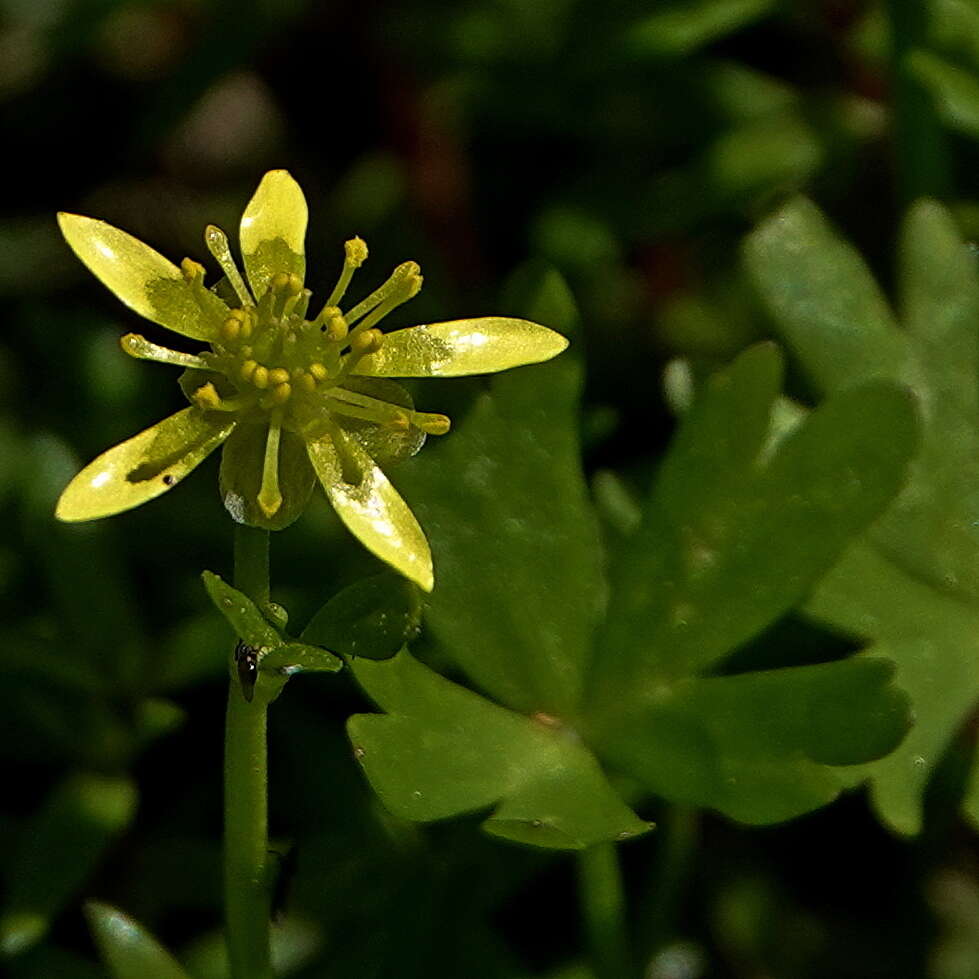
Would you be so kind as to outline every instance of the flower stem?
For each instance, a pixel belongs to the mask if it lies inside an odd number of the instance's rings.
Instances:
[[[270,905],[267,830],[267,785],[266,704],[257,698],[250,703],[245,702],[232,661],[225,736],[224,869],[226,932],[231,979],[269,979],[271,972],[269,942]],[[234,584],[261,607],[269,601],[268,532],[236,524],[234,550]]]
[[[594,845],[578,853],[578,888],[584,927],[588,943],[592,969],[597,979],[631,979],[633,972],[631,965],[625,916],[625,898],[618,856],[614,843]]]

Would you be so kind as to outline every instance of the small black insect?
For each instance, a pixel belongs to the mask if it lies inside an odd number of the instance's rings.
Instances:
[[[174,476],[170,474],[165,474],[162,478],[163,483],[168,486],[173,485],[176,481]]]
[[[253,698],[258,672],[258,649],[248,644],[240,638],[236,645],[234,654],[240,686],[245,700],[250,703]]]

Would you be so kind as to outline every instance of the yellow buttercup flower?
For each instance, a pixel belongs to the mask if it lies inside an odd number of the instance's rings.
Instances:
[[[458,376],[499,371],[552,358],[567,347],[567,339],[545,327],[521,319],[486,317],[422,325],[383,334],[377,325],[392,310],[418,293],[423,280],[415,262],[401,264],[384,284],[354,306],[343,302],[354,271],[367,259],[367,247],[358,237],[347,242],[341,277],[318,313],[310,313],[311,291],[304,288],[307,205],[301,189],[287,171],[267,172],[241,218],[239,239],[246,276],[236,267],[226,235],[213,225],[206,228],[205,243],[224,273],[221,290],[205,288],[203,267],[187,258],[177,267],[147,245],[103,221],[72,214],[58,214],[65,239],[85,265],[128,306],[153,322],[209,346],[193,354],[171,350],[132,333],[122,338],[122,349],[131,356],[185,367],[180,383],[192,405],[100,455],[72,480],[58,502],[56,516],[69,522],[96,519],[131,509],[169,490],[223,443],[220,483],[224,504],[235,521],[269,529],[282,529],[301,513],[318,479],[343,523],[372,552],[428,591],[434,585],[430,549],[415,517],[379,467],[416,453],[427,435],[448,432],[449,418],[415,410],[407,391],[390,378]]]

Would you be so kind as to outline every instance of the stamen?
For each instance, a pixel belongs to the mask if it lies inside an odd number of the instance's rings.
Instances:
[[[120,344],[124,352],[136,359],[147,360],[190,368],[198,368],[207,369],[209,365],[208,361],[201,356],[175,351],[153,343],[142,336],[134,333],[128,333],[120,339]]]
[[[354,271],[366,261],[368,254],[367,246],[358,236],[345,242],[345,258],[344,265],[337,283],[326,302],[325,306],[336,306],[344,296],[351,280]]]
[[[241,336],[243,327],[246,321],[246,317],[243,311],[239,309],[236,309],[231,311],[227,320],[222,324],[221,331],[222,338],[227,342],[232,343],[237,341]]]
[[[298,297],[296,302],[291,311],[298,319],[303,320],[307,313],[312,294],[312,291],[308,289],[303,289]]]
[[[261,390],[267,389],[269,382],[269,372],[267,368],[259,364],[254,369],[251,375],[251,380],[254,385]]]
[[[285,383],[289,380],[290,376],[289,371],[280,367],[271,369],[268,376],[270,383],[274,385]]]
[[[398,306],[408,301],[418,294],[422,286],[423,278],[420,274],[406,276],[401,289],[388,297],[369,314],[362,319],[351,332],[351,338],[372,328]]]
[[[442,414],[419,412],[386,402],[340,387],[335,387],[326,392],[330,399],[343,403],[344,408],[333,407],[334,412],[376,422],[396,428],[407,428],[408,422],[430,435],[442,435],[448,432],[451,424],[450,419]]]
[[[192,397],[193,403],[203,410],[214,410],[220,403],[221,399],[213,383],[208,381],[207,383],[196,389]]]
[[[420,276],[420,268],[417,263],[410,261],[401,264],[393,272],[389,279],[365,299],[346,314],[347,322],[351,324],[368,313],[390,296],[401,288],[404,280],[409,277]]]
[[[284,314],[288,315],[294,313],[296,307],[303,297],[304,293],[302,280],[295,274],[290,274],[289,278],[288,293],[284,309]]]
[[[414,425],[427,434],[437,436],[447,434],[451,427],[451,421],[447,415],[436,413],[432,413],[412,412],[411,419]]]
[[[290,299],[294,302],[302,290],[302,283],[298,276],[280,272],[274,275],[271,281],[267,293],[272,295],[271,304],[271,314],[274,319],[281,319],[287,310]]]
[[[213,225],[208,225],[205,231],[205,241],[209,250],[224,272],[243,306],[254,306],[255,303],[233,259],[226,234],[220,229]]]
[[[205,268],[200,264],[186,256],[181,262],[181,271],[185,280],[191,285],[198,281],[202,283],[205,275]]]
[[[274,412],[271,416],[264,459],[262,480],[260,489],[257,499],[260,507],[267,518],[271,518],[281,507],[282,501],[278,477],[278,460],[281,429],[281,412]]]
[[[208,382],[196,390],[191,398],[194,404],[203,410],[208,411],[235,412],[246,406],[250,400],[245,396],[223,399],[221,398],[212,382]]]
[[[338,383],[350,374],[363,357],[380,350],[383,343],[383,335],[378,329],[370,329],[365,332],[351,336],[350,345],[350,351],[342,360],[339,370],[334,378],[334,382]]]
[[[277,405],[282,405],[286,403],[291,396],[292,390],[290,383],[284,382],[274,387],[267,399],[270,404]]]
[[[349,327],[339,308],[335,306],[325,306],[318,319],[323,320],[319,330],[331,341],[337,342],[346,338],[349,332]]]
[[[409,412],[403,408],[383,402],[366,399],[374,404],[364,405],[348,402],[345,397],[336,396],[337,389],[331,389],[327,396],[330,401],[329,409],[333,414],[367,421],[402,431],[407,431],[410,425]],[[346,394],[351,392],[342,392]]]

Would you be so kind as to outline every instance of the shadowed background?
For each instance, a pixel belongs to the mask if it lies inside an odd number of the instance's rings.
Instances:
[[[108,522],[75,528],[54,525],[53,502],[77,465],[181,405],[172,369],[125,358],[117,337],[132,329],[165,343],[165,332],[127,312],[69,253],[53,219],[59,208],[105,218],[171,257],[206,260],[201,230],[210,221],[231,231],[263,171],[284,166],[301,182],[310,204],[308,285],[321,296],[340,270],[343,240],[358,233],[372,249],[357,286],[375,286],[398,261],[417,259],[427,277],[423,294],[391,317],[390,325],[507,312],[503,283],[525,261],[551,264],[566,277],[580,306],[587,373],[582,429],[588,475],[610,468],[642,485],[673,426],[660,389],[664,364],[680,355],[702,374],[770,331],[739,260],[741,237],[785,198],[800,190],[817,199],[889,285],[891,246],[904,203],[924,192],[944,198],[967,236],[979,232],[976,138],[979,134],[979,3],[891,4],[891,36],[883,4],[826,0],[497,0],[349,3],[0,0],[0,116],[6,184],[0,208],[0,501],[7,531],[0,539],[0,744],[5,772],[0,863],[7,910],[0,933],[15,978],[102,976],[79,909],[88,897],[115,903],[147,924],[203,977],[220,975],[220,771],[227,629],[208,608],[197,572],[230,570],[230,528],[216,491],[216,460],[161,501]],[[859,793],[786,826],[750,831],[711,815],[653,806],[661,830],[622,849],[634,920],[651,979],[857,977],[957,979],[979,973],[979,894],[975,838],[952,814],[972,745],[963,737],[937,770],[922,837],[903,842],[876,824]],[[281,842],[290,976],[584,977],[570,858],[489,840],[471,820],[420,829],[384,814],[351,761],[342,721],[367,703],[348,678],[314,677],[293,684],[271,712],[272,832]],[[336,589],[377,569],[322,502],[273,541],[273,594],[299,625]],[[791,617],[743,654],[757,663],[820,660],[831,639]],[[461,417],[483,381],[417,387],[420,407]],[[39,868],[30,853],[41,828],[60,843]],[[890,70],[892,55],[914,44],[914,73]],[[811,396],[801,377],[789,377],[797,397]]]

